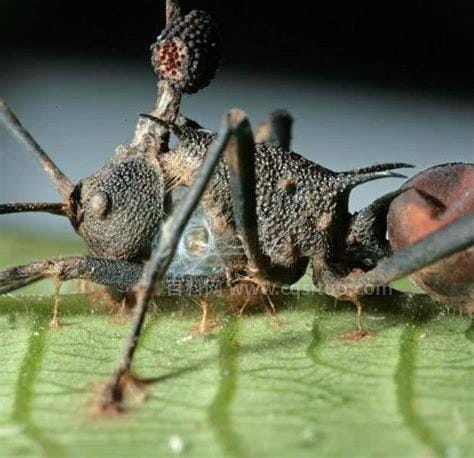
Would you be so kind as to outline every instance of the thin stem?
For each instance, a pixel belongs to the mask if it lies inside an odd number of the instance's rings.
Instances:
[[[146,142],[151,143],[152,149],[157,154],[168,151],[169,136],[169,132],[167,128],[141,116],[137,124],[132,142],[132,146],[136,146],[140,145],[151,146]],[[174,121],[180,111],[181,92],[173,87],[168,81],[163,80],[158,82],[157,89],[157,97],[155,107],[150,114],[165,121]],[[173,18],[180,14],[181,10],[179,0],[166,0],[166,23],[169,24]]]
[[[175,15],[179,15],[181,12],[180,1],[178,0],[167,0],[166,3],[166,23],[169,24],[172,19]]]

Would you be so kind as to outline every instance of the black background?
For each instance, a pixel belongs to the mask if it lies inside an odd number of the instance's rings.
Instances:
[[[474,94],[474,2],[461,0],[431,1],[364,2],[339,0],[319,2],[292,1],[285,3],[257,1],[237,2],[204,0],[182,1],[184,11],[194,8],[206,9],[213,14],[220,27],[224,42],[225,65],[260,67],[265,71],[302,73],[319,78],[365,81],[384,86],[414,86],[420,89],[467,96]],[[2,51],[12,55],[19,51],[71,53],[90,56],[107,54],[111,57],[130,60],[148,58],[148,47],[164,24],[164,1],[144,0],[120,3],[86,1],[76,2],[52,0],[3,0],[1,4],[0,25]]]

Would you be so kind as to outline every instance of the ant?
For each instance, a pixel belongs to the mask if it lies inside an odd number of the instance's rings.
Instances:
[[[131,145],[118,147],[114,156],[103,168],[75,184],[61,171],[23,126],[5,102],[0,99],[0,111],[7,127],[35,156],[64,201],[57,203],[35,202],[0,205],[0,214],[31,211],[46,212],[66,217],[88,246],[91,255],[37,261],[0,272],[0,295],[49,276],[57,280],[84,279],[107,286],[116,298],[122,298],[131,293],[135,301],[132,327],[115,372],[104,388],[100,409],[116,412],[123,409],[124,386],[140,381],[132,374],[131,367],[150,301],[172,278],[167,272],[189,220],[199,204],[214,236],[241,248],[237,253],[223,254],[224,267],[202,279],[190,279],[197,294],[209,281],[227,289],[246,281],[265,296],[282,286],[293,284],[303,276],[311,261],[314,283],[323,292],[336,298],[350,300],[357,308],[357,327],[360,334],[360,297],[399,278],[415,273],[421,286],[441,297],[450,297],[450,292],[441,288],[458,280],[447,277],[446,270],[426,271],[457,256],[467,256],[463,294],[455,303],[472,310],[474,222],[472,187],[474,173],[472,164],[449,164],[423,172],[399,190],[381,197],[359,212],[351,215],[347,206],[352,188],[369,181],[389,177],[405,177],[394,170],[411,165],[400,163],[381,164],[344,172],[334,172],[290,151],[291,116],[283,111],[275,112],[259,130],[255,141],[249,121],[242,110],[232,110],[225,116],[222,132],[217,134],[182,116],[179,109],[182,94],[195,92],[210,84],[220,63],[219,35],[210,15],[198,9],[182,16],[178,0],[166,0],[167,25],[152,47],[152,64],[159,78],[156,107],[150,114],[141,115]],[[443,196],[438,196],[427,184],[432,178],[442,182],[452,172],[464,180],[454,180]],[[172,204],[173,190],[177,185],[189,188],[177,206]],[[454,211],[449,210],[452,196],[463,203]],[[168,147],[171,132],[179,139],[176,147]],[[57,326],[57,304],[55,300],[52,325]],[[400,224],[401,215],[407,220]],[[386,238],[387,228],[391,239]]]

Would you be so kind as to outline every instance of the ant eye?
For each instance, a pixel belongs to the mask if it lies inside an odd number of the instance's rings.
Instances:
[[[99,219],[104,219],[109,211],[111,206],[111,202],[108,194],[102,191],[100,191],[90,197],[90,209],[92,214]]]

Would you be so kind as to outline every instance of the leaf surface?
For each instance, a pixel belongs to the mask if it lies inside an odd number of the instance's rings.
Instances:
[[[392,299],[388,307],[381,298],[365,307],[364,323],[372,335],[356,342],[344,338],[345,333],[354,329],[354,314],[351,307],[314,294],[278,300],[278,323],[262,311],[241,318],[227,311],[223,300],[211,300],[218,326],[207,336],[194,335],[193,327],[200,319],[199,307],[191,298],[160,300],[161,311],[150,314],[134,367],[139,376],[157,379],[147,387],[147,400],[141,404],[130,398],[127,414],[112,418],[91,415],[97,390],[111,373],[119,357],[130,322],[84,295],[63,295],[60,305],[61,329],[48,328],[53,297],[0,296],[0,450],[2,456],[80,457],[85,456],[224,456],[235,457],[342,456],[373,457],[473,456],[474,410],[474,329],[467,318],[449,313],[418,295],[409,301]],[[1,259],[3,265],[12,264],[14,253]]]

